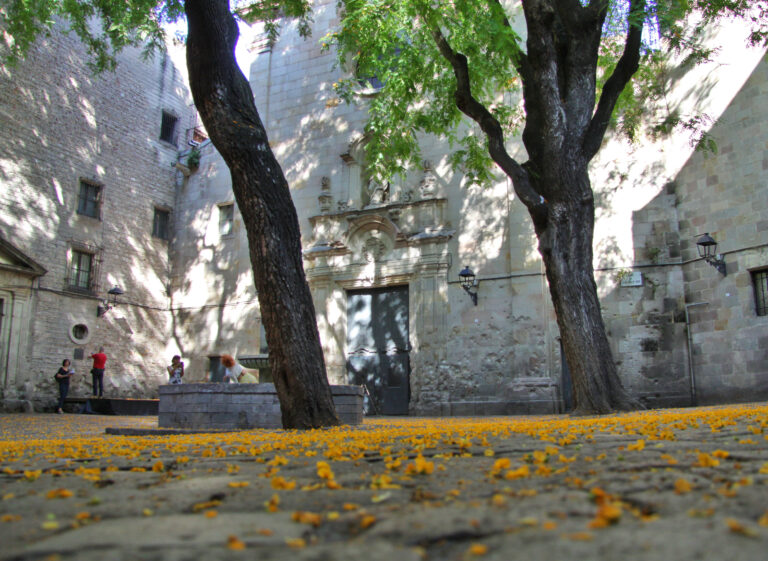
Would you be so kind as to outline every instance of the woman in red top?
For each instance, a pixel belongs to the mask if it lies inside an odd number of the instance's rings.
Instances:
[[[98,352],[89,356],[93,359],[93,366],[91,370],[93,387],[93,397],[97,396],[97,386],[98,388],[98,397],[103,397],[103,379],[106,361],[107,361],[107,357],[104,353],[104,348],[100,347]]]

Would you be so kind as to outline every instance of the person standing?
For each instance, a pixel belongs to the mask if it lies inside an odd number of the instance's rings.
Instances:
[[[63,412],[63,406],[68,393],[70,379],[74,374],[75,372],[71,365],[70,359],[64,359],[61,366],[55,374],[55,378],[59,386],[59,400],[57,413],[62,414]]]
[[[93,366],[91,370],[93,387],[93,396],[103,397],[103,381],[105,366],[107,360],[107,356],[104,352],[104,347],[100,347],[98,352],[89,356],[93,359]]]
[[[184,375],[184,364],[181,360],[181,358],[178,354],[172,357],[172,362],[170,366],[167,366],[167,371],[169,375],[169,384],[182,384],[182,379]]]

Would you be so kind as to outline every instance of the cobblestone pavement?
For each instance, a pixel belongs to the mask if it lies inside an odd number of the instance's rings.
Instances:
[[[368,419],[363,426],[306,432],[257,430],[237,433],[132,437],[104,435],[105,427],[155,428],[155,418],[64,415],[0,415],[0,559],[83,559],[87,560],[238,558],[359,561],[559,559],[612,560],[768,560],[768,404],[742,406],[655,411],[598,418],[537,417]]]

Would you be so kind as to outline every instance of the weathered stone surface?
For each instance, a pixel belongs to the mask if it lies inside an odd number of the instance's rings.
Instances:
[[[257,384],[206,383],[208,384],[195,384],[165,385],[159,388],[160,398],[158,426],[162,428],[203,429],[229,429],[278,428],[282,427],[280,406],[274,384],[265,383]],[[359,386],[346,386],[332,385],[331,390],[339,419],[344,424],[356,425],[363,421],[363,389]]]

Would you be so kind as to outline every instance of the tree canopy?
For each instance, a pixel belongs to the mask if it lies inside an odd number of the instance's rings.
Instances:
[[[5,58],[12,64],[22,58],[39,35],[50,33],[57,21],[66,21],[71,32],[76,34],[87,48],[92,57],[88,62],[94,70],[116,70],[116,54],[128,46],[141,47],[147,56],[164,48],[167,35],[165,24],[176,21],[184,16],[184,0],[1,0],[0,5],[0,20],[9,50]],[[287,18],[298,18],[300,31],[307,35],[311,18],[310,0],[263,0],[253,1],[235,0],[233,4],[233,15],[249,22],[262,21],[268,34],[274,38],[279,33],[280,25]]]
[[[457,81],[452,56],[464,58],[472,97],[496,121],[507,139],[525,125],[526,111],[521,101],[525,80],[525,66],[530,57],[525,43],[531,31],[518,2],[463,0],[439,1],[343,0],[342,26],[324,38],[325,47],[338,46],[342,66],[353,70],[354,75],[336,82],[335,88],[344,99],[351,100],[360,88],[360,80],[375,76],[380,89],[370,103],[370,118],[367,128],[371,170],[383,180],[420,162],[418,132],[446,137],[454,148],[450,159],[474,184],[490,180],[491,159],[482,132],[461,126],[463,113],[456,102]],[[757,45],[768,42],[768,2],[751,0],[645,0],[561,0],[544,2],[530,0],[521,4],[552,12],[552,25],[558,17],[576,19],[587,12],[603,19],[595,78],[595,111],[603,111],[610,123],[632,138],[637,132],[645,100],[663,87],[663,67],[670,53],[685,53],[690,63],[705,60],[712,54],[701,42],[709,25],[723,17],[740,17],[753,23],[750,35],[741,39]],[[617,70],[620,60],[637,55],[640,70],[634,74],[634,81],[614,92],[625,66]],[[682,125],[692,129],[698,121],[694,117],[683,122],[678,115],[669,115],[656,129]]]

